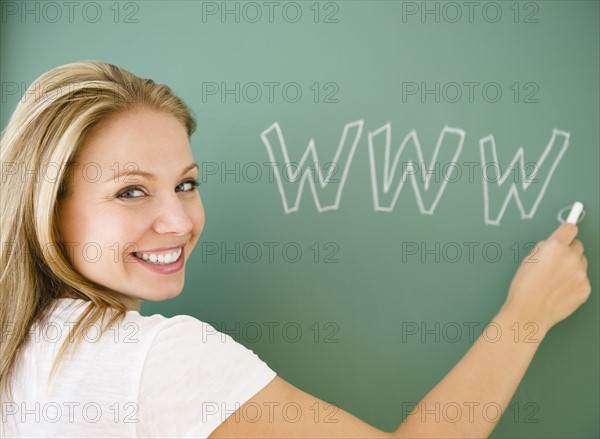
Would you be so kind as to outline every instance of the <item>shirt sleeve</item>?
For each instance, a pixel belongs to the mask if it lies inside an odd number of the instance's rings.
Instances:
[[[268,384],[277,375],[257,355],[227,335],[217,331],[210,325],[190,316],[178,316],[167,320],[157,333],[149,348],[141,373],[138,397],[138,417],[137,434],[142,437],[207,437],[223,422],[243,404]]]

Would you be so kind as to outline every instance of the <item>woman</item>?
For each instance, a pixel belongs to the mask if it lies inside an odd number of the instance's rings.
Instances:
[[[334,408],[284,381],[253,353],[227,336],[216,336],[212,327],[191,317],[141,316],[138,311],[142,300],[159,301],[177,296],[183,288],[185,263],[203,231],[204,213],[196,182],[198,170],[188,141],[196,126],[191,110],[165,86],[140,78],[116,66],[99,62],[80,62],[56,68],[40,76],[29,89],[2,133],[1,159],[2,167],[2,258],[0,324],[2,329],[1,376],[3,436],[142,437],[461,437],[488,436],[496,424],[479,408],[492,400],[504,411],[546,332],[585,302],[591,292],[582,242],[576,240],[577,226],[565,223],[536,248],[537,263],[522,263],[512,283],[505,303],[493,320],[507,334],[511,325],[537,325],[537,339],[534,343],[503,337],[491,343],[480,337],[447,376],[428,394],[395,432],[387,433],[372,427],[346,412]],[[419,414],[420,407],[434,407],[450,403],[472,407],[469,415],[448,420]],[[319,417],[314,416],[315,406],[321,410]]]

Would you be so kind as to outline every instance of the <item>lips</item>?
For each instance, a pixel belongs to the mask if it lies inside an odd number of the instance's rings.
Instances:
[[[135,252],[131,254],[134,261],[153,272],[161,274],[170,274],[178,272],[184,267],[185,257],[183,246],[181,246],[179,251],[176,251],[177,257],[176,259],[170,262],[164,262],[164,253],[160,255],[163,259],[162,264],[155,253],[150,254],[150,256],[144,252]],[[142,258],[136,256],[136,253],[142,254]],[[152,262],[155,257],[156,261]],[[146,259],[143,259],[145,255]]]
[[[140,252],[135,252],[135,256],[140,259],[153,263],[162,264],[168,264],[173,262],[177,260],[184,249],[180,248],[176,250],[171,252],[158,253]]]

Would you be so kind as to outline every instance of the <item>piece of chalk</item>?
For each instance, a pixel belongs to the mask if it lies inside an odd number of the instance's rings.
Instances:
[[[566,220],[566,223],[577,224],[577,222],[583,210],[584,205],[580,202],[575,202],[572,207],[568,216]]]

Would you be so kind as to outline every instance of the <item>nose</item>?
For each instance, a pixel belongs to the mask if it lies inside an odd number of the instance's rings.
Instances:
[[[186,207],[186,203],[189,204],[190,200],[183,200],[174,192],[164,196],[161,201],[158,207],[159,211],[154,223],[154,228],[157,233],[164,234],[186,235],[191,233],[193,229],[193,220],[190,213]]]

